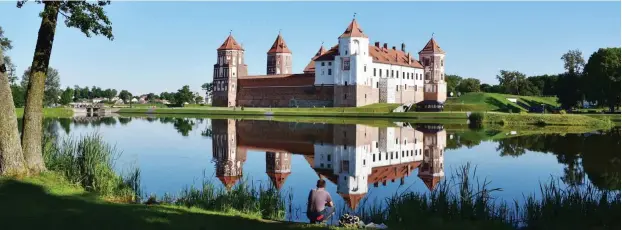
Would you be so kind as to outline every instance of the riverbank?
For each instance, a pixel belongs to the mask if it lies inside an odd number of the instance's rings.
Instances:
[[[45,108],[43,109],[44,117],[55,117],[59,118],[72,117],[73,115],[73,111],[72,109],[64,108]],[[16,115],[18,118],[22,118],[24,113],[24,108],[16,108],[15,111],[16,111]]]
[[[16,229],[193,229],[307,229],[325,229],[320,227],[306,224],[271,221],[233,211],[225,212],[218,212],[208,211],[197,208],[189,208],[171,205],[153,205],[118,203],[108,201],[95,193],[86,191],[77,185],[70,183],[61,176],[52,172],[22,179],[6,178],[0,178],[0,202],[2,206],[0,213],[3,219],[12,221],[3,221],[2,228],[7,230]]]

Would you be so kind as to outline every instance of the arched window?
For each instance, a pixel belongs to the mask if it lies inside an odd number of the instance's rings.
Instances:
[[[430,80],[430,72],[427,72],[425,75],[425,80]]]
[[[354,40],[354,42],[353,40],[354,44],[352,48],[353,49],[352,54],[353,55],[354,55],[358,54],[360,49],[360,45],[358,40]]]

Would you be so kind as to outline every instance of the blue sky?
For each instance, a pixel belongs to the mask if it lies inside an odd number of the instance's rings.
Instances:
[[[58,26],[50,65],[60,71],[62,86],[85,85],[129,90],[135,94],[152,92],[173,91],[190,84],[192,90],[199,91],[202,83],[211,81],[217,49],[232,29],[237,42],[243,43],[250,74],[265,74],[266,54],[281,28],[286,43],[293,52],[293,72],[301,72],[324,40],[326,46],[333,46],[356,12],[359,23],[372,42],[377,41],[399,47],[403,41],[411,53],[418,53],[434,32],[436,40],[447,53],[446,73],[479,79],[485,83],[497,83],[495,76],[502,69],[517,70],[529,75],[561,73],[564,67],[559,57],[569,49],[580,49],[586,58],[600,47],[620,47],[620,2],[309,2],[114,2],[105,8],[113,24],[114,42],[101,37],[87,38],[76,28],[66,28],[62,23]],[[14,49],[8,52],[18,67],[19,75],[31,63],[40,21],[38,14],[43,7],[31,1],[21,9],[15,8],[15,1],[0,2],[0,24],[13,42]]]

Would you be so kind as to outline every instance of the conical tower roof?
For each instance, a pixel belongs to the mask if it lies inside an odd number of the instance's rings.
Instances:
[[[426,52],[440,53],[443,54],[445,53],[440,47],[433,37],[431,38],[427,44],[425,46],[419,53]]]
[[[326,51],[326,50],[323,46],[322,44],[320,48],[318,51],[315,56],[316,57],[317,57],[325,53]]]
[[[423,181],[427,188],[431,191],[433,191],[441,180],[442,178],[442,176],[423,175],[418,175],[421,180]]]
[[[231,34],[230,34],[223,43],[217,50],[243,50],[243,48],[237,42],[233,37]]]
[[[288,48],[283,38],[280,33],[279,34],[276,39],[272,46],[268,52],[269,53],[291,53],[291,52]]]
[[[218,178],[223,184],[228,191],[230,191],[233,186],[237,183],[240,178],[240,176],[219,176]]]
[[[352,209],[350,210],[356,210],[361,200],[364,198],[365,194],[340,194],[344,200],[347,205]]]
[[[273,184],[277,189],[280,189],[285,182],[285,181],[290,174],[291,173],[279,173],[269,172],[271,173],[267,173]]]
[[[344,32],[339,38],[350,37],[360,37],[367,38],[367,37],[363,32],[359,25],[355,19],[353,19],[347,28]]]

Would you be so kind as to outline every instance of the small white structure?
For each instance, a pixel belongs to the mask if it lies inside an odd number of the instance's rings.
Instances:
[[[517,103],[517,98],[507,98],[508,101],[515,103]]]

